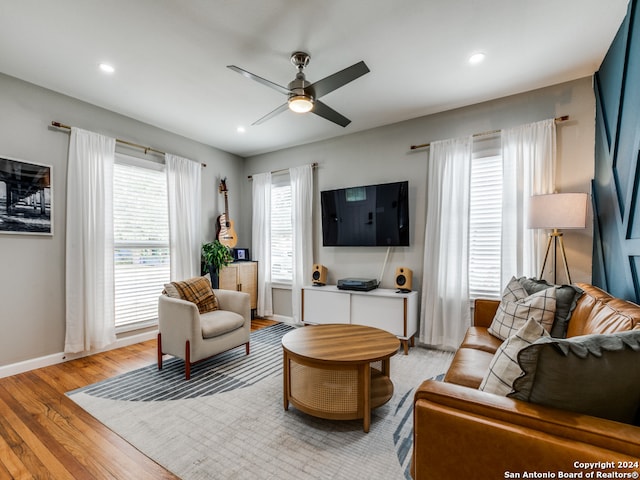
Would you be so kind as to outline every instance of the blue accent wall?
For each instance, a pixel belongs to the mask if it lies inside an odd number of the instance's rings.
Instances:
[[[636,0],[630,0],[627,14],[599,70],[596,74],[594,83],[596,103],[595,172],[593,183],[594,243],[592,281],[596,285],[619,297],[636,302],[640,302],[640,202],[638,189],[640,177],[640,13]]]

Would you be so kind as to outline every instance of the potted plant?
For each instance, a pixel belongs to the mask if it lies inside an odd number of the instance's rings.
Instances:
[[[211,278],[211,283],[213,288],[219,288],[219,273],[222,268],[232,263],[233,259],[230,248],[216,240],[212,242],[203,244],[202,247],[202,255],[203,261],[209,271]]]

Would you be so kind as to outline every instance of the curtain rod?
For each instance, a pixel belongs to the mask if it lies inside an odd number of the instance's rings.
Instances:
[[[288,171],[290,169],[278,169],[280,170],[276,170],[269,172],[272,174],[280,173]],[[310,164],[312,168],[316,168],[318,165],[318,163],[316,162]],[[252,180],[253,176],[254,175],[248,175],[247,179]]]
[[[118,143],[126,145],[131,147],[138,148],[144,150],[145,155],[150,152],[155,153],[159,155],[166,155],[166,152],[155,149],[151,147],[145,146],[129,141],[116,138],[115,141]],[[72,127],[61,123],[56,121],[52,121],[51,124],[52,126],[63,129],[71,130]],[[204,163],[200,163],[204,167],[208,166]]]
[[[502,131],[498,129],[499,130],[492,130],[474,134],[473,133],[472,137],[477,137],[496,134]],[[426,143],[418,145],[411,145],[410,148],[412,150],[429,147],[431,143]],[[563,122],[569,120],[568,114],[563,116],[557,117],[553,120],[557,123]]]

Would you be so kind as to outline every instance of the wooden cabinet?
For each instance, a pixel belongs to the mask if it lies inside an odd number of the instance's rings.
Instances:
[[[395,335],[401,340],[405,353],[407,353],[409,344],[413,345],[418,323],[418,292],[399,293],[394,289],[384,289],[380,288],[365,292],[338,289],[333,285],[304,287],[302,291],[302,319],[304,323],[315,324],[338,323],[364,325],[385,330]]]
[[[257,307],[257,262],[247,261],[235,262],[222,269],[219,275],[219,289],[234,290],[248,293],[250,297],[251,310],[255,310]]]

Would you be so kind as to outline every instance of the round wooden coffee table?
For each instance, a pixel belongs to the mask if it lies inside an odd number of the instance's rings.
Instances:
[[[380,329],[365,326],[346,324],[324,324],[301,327],[285,335],[282,340],[284,356],[284,409],[288,410],[290,403],[303,412],[322,418],[348,420],[362,418],[364,431],[369,432],[371,410],[384,404],[393,396],[393,385],[390,379],[390,359],[398,350],[400,343],[396,336]]]

